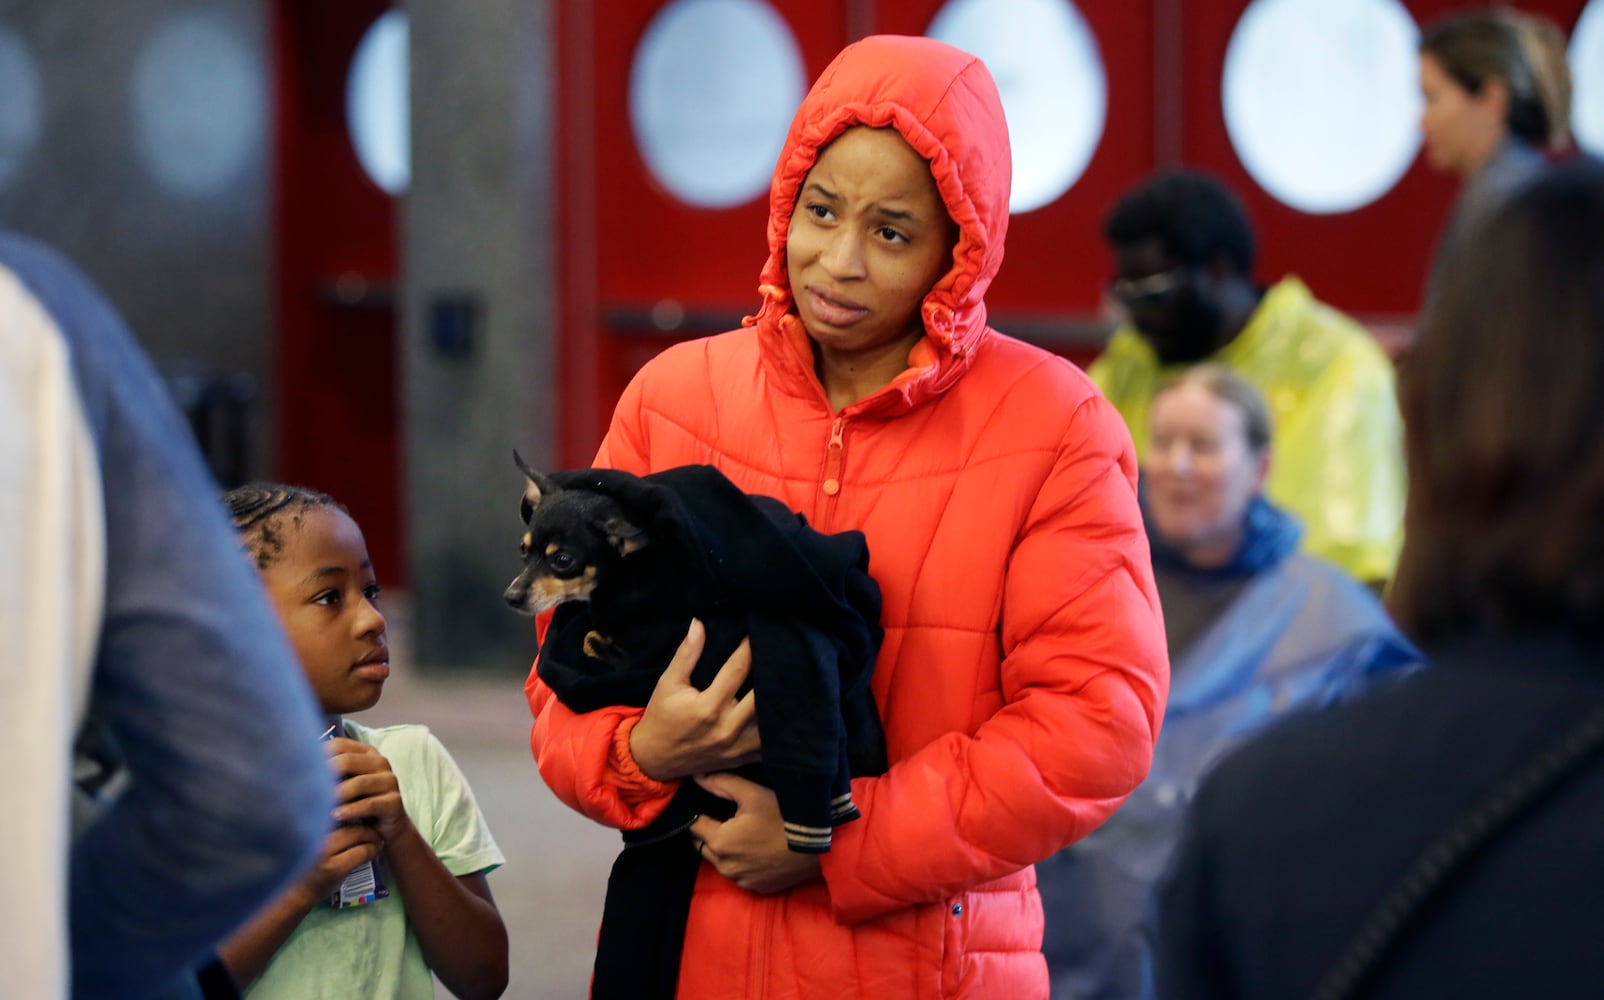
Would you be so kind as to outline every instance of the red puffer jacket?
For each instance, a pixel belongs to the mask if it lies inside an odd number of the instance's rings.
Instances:
[[[743,330],[670,348],[642,370],[625,393],[595,464],[645,473],[687,463],[713,463],[747,491],[777,496],[824,531],[860,528],[870,541],[871,570],[883,590],[885,638],[873,680],[892,763],[888,774],[852,785],[863,818],[838,828],[820,880],[771,897],[746,893],[705,864],[699,876],[684,948],[679,994],[682,998],[1046,998],[1041,909],[1032,864],[1098,827],[1146,775],[1169,684],[1164,634],[1136,500],[1134,451],[1120,417],[1071,363],[988,329],[982,297],[1002,258],[1010,171],[1007,135],[995,86],[979,60],[927,39],[876,37],[851,45],[828,67],[798,112],[774,176],[762,309]],[[823,145],[855,124],[895,127],[929,163],[959,234],[954,266],[923,302],[926,337],[910,353],[910,367],[889,386],[835,414],[827,402],[786,282],[785,240],[797,191]],[[602,823],[629,829],[654,819],[676,787],[643,776],[628,755],[627,735],[640,710],[620,708],[575,715],[531,674],[527,690],[536,718],[531,741],[542,775],[564,802]]]

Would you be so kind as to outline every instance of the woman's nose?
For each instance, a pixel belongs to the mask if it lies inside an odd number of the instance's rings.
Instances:
[[[833,278],[849,278],[862,276],[864,267],[861,240],[856,232],[850,226],[843,226],[831,234],[830,242],[821,258],[821,262]]]
[[[1165,466],[1170,473],[1176,475],[1185,475],[1190,472],[1192,465],[1191,449],[1182,444],[1173,444],[1166,449],[1164,458]]]

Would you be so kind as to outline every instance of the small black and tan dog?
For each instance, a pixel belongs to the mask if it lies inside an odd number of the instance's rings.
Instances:
[[[591,615],[597,626],[584,636],[583,654],[618,669],[628,665],[630,652],[601,630],[609,622],[657,622],[666,618],[680,619],[678,602],[653,581],[660,579],[661,559],[636,555],[649,546],[648,534],[625,515],[613,497],[587,489],[565,488],[533,469],[514,451],[514,461],[527,479],[519,511],[526,528],[519,547],[525,567],[506,589],[504,599],[516,612],[533,616],[571,601],[591,602]],[[689,611],[683,609],[683,620],[688,621]]]
[[[851,777],[884,773],[887,754],[871,688],[872,668],[881,639],[879,588],[869,573],[867,539],[858,530],[822,534],[776,498],[745,493],[711,465],[684,465],[639,477],[616,469],[578,469],[539,474],[514,453],[526,481],[521,504],[523,570],[504,593],[508,604],[527,615],[551,611],[536,667],[539,678],[566,708],[581,714],[612,706],[645,707],[695,616],[706,626],[703,650],[689,680],[704,690],[744,639],[751,642],[750,686],[762,741],[762,759],[735,772],[773,788],[792,851],[828,852],[834,827],[859,815],[851,795]],[[595,964],[594,993],[611,996],[645,996],[652,981],[673,984],[700,858],[686,830],[701,815],[728,820],[732,803],[684,781],[652,824],[623,832],[625,846],[609,881]]]

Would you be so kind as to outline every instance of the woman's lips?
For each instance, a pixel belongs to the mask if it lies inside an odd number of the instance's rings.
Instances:
[[[811,311],[818,320],[832,326],[850,326],[868,315],[869,310],[847,300],[841,300],[822,293],[816,289],[809,287],[807,291]]]

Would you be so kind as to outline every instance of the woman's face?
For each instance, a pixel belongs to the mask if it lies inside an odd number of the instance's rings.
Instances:
[[[1200,569],[1226,564],[1236,549],[1249,503],[1261,491],[1268,468],[1268,452],[1254,453],[1248,443],[1242,410],[1197,383],[1185,383],[1161,393],[1152,404],[1150,445],[1144,461],[1148,510],[1157,534]]]
[[[1424,101],[1421,123],[1427,160],[1434,169],[1467,175],[1475,173],[1503,140],[1507,132],[1505,121],[1506,104],[1502,85],[1496,80],[1486,81],[1479,94],[1472,94],[1450,75],[1433,55],[1424,52],[1420,58],[1420,85]]]
[[[910,346],[924,334],[919,306],[934,284],[952,265],[953,227],[927,164],[895,130],[853,127],[825,147],[803,183],[790,224],[787,247],[788,273],[799,315],[809,335],[826,352],[841,358],[880,352],[892,345]]]

